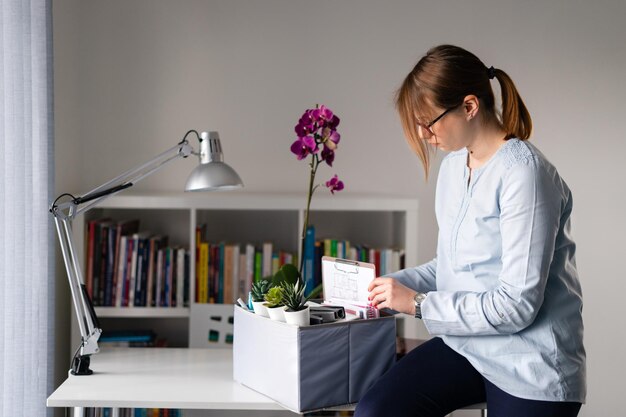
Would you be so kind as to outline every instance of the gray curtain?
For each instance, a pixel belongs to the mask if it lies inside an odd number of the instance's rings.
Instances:
[[[2,136],[0,143],[0,417],[33,416],[53,415],[46,408],[46,397],[52,392],[54,347],[54,240],[52,219],[47,209],[51,199],[54,184],[52,71],[51,0],[0,0],[0,131]]]

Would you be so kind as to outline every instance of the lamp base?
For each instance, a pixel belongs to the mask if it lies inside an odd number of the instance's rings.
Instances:
[[[77,376],[85,375],[89,375],[93,374],[93,370],[89,369],[90,363],[90,355],[84,356],[75,356],[72,362],[72,368],[70,372],[73,375],[79,375]]]

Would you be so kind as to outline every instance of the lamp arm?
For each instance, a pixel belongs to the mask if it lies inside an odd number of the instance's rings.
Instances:
[[[75,375],[88,375],[92,373],[89,367],[89,356],[99,351],[97,342],[102,332],[92,304],[84,284],[80,264],[72,237],[71,222],[78,215],[85,212],[103,200],[131,186],[160,169],[173,160],[179,158],[185,158],[194,152],[186,137],[191,133],[195,133],[201,143],[200,134],[193,130],[189,130],[178,144],[138,167],[130,170],[92,190],[83,196],[75,197],[68,201],[57,204],[58,198],[51,204],[50,211],[53,216],[68,277],[72,299],[80,330],[82,340],[80,348],[73,359],[71,373]]]
[[[141,180],[159,170],[174,159],[181,158],[185,158],[195,152],[185,137],[191,132],[195,133],[200,138],[198,134],[195,130],[191,130],[186,134],[184,139],[176,145],[158,155],[151,160],[139,166],[128,171],[88,192],[83,196],[75,197],[68,201],[58,204],[54,203],[50,209],[55,217],[62,217],[71,219],[88,210],[105,199],[123,190],[132,186]],[[79,205],[87,203],[79,208]]]

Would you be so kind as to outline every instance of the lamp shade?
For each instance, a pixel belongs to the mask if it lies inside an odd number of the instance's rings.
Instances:
[[[200,136],[200,163],[191,173],[186,182],[185,191],[199,191],[226,190],[244,187],[241,179],[234,169],[227,164],[223,162],[223,155],[218,132],[202,132]]]

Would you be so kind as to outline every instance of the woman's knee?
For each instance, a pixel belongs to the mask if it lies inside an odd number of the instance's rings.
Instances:
[[[389,407],[387,407],[384,400],[379,396],[366,394],[359,402],[356,407],[354,414],[354,417],[385,417],[390,416],[389,411]]]

